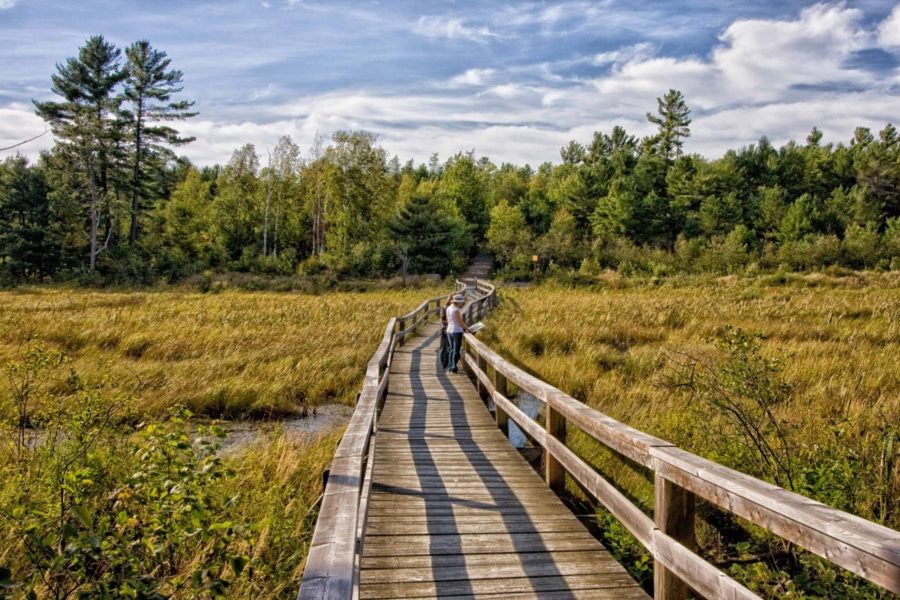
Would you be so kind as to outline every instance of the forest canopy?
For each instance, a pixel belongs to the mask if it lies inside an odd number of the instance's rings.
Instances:
[[[95,35],[50,76],[54,100],[34,102],[36,112],[54,132],[56,145],[33,163],[16,154],[0,164],[0,277],[5,283],[71,278],[93,283],[174,281],[207,270],[289,275],[388,276],[403,271],[446,275],[460,269],[476,250],[494,253],[503,276],[524,279],[547,271],[576,270],[590,276],[605,268],[663,276],[680,270],[726,273],[758,269],[815,269],[837,264],[856,269],[900,269],[900,138],[891,123],[876,133],[860,126],[846,143],[822,144],[822,133],[814,127],[806,140],[775,147],[765,138],[713,160],[689,152],[691,112],[686,98],[677,90],[667,90],[646,118],[658,128],[655,134],[640,139],[618,126],[561,148],[559,164],[523,165],[499,164],[463,151],[442,162],[435,153],[426,165],[389,156],[373,133],[341,130],[304,151],[287,135],[264,152],[248,144],[235,150],[226,165],[197,167],[177,154],[178,147],[193,141],[178,132],[177,122],[195,116],[193,101],[182,98],[182,76],[164,52],[142,39],[123,50]]]

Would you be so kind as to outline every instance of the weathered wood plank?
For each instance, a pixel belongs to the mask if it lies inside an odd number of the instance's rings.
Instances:
[[[400,568],[413,569],[431,568],[478,567],[487,566],[518,565],[571,562],[590,562],[598,564],[616,562],[606,550],[595,549],[583,551],[539,552],[529,553],[502,553],[463,555],[462,554],[433,556],[425,555],[374,557],[362,557],[362,568],[372,573],[382,569],[391,570]]]
[[[528,518],[511,518],[492,521],[442,520],[432,519],[416,522],[389,522],[383,521],[367,523],[366,532],[370,538],[378,536],[420,535],[427,536],[437,535],[541,533],[584,532],[584,526],[576,520],[543,520]]]
[[[548,592],[587,589],[620,588],[633,586],[633,581],[624,573],[615,574],[604,573],[593,575],[579,575],[548,577],[532,577],[489,579],[465,581],[369,584],[361,590],[361,598],[371,599],[378,598],[413,598],[438,594],[439,596],[470,593],[479,594],[487,593]]]
[[[612,574],[621,576],[621,566],[611,557],[604,561],[590,560],[576,560],[570,557],[563,557],[558,552],[556,560],[532,561],[502,564],[492,563],[481,565],[466,565],[450,567],[433,567],[426,569],[419,567],[397,568],[389,570],[381,569],[367,569],[362,571],[361,579],[364,585],[379,583],[402,583],[432,581],[437,582],[458,580],[463,581],[525,577],[529,578],[555,576]],[[546,557],[548,553],[540,553]]]
[[[559,591],[554,592],[544,591],[539,593],[535,592],[495,593],[480,593],[476,595],[441,595],[442,600],[648,600],[648,596],[639,588],[623,588],[593,588]],[[436,598],[437,596],[424,596],[420,598]]]
[[[653,530],[651,549],[658,564],[662,565],[666,571],[684,582],[689,582],[691,587],[707,598],[731,600],[762,600],[758,596],[676,541],[659,530]],[[670,593],[674,590],[664,589],[663,593]],[[654,597],[660,597],[658,590]],[[682,591],[676,588],[677,594]]]
[[[303,582],[298,596],[299,600],[332,599],[346,599],[351,597],[355,581],[355,564],[358,500],[362,474],[360,465],[352,458],[335,458],[331,464],[331,476],[323,498],[304,573]]]

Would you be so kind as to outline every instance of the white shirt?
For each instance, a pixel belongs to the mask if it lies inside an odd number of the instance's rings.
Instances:
[[[456,315],[461,315],[461,309],[454,304],[452,304],[447,310],[447,317],[448,321],[447,332],[451,334],[456,333],[463,333],[464,329],[459,324],[456,319]]]

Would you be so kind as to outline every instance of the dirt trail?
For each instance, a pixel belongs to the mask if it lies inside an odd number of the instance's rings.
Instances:
[[[475,279],[484,280],[488,279],[493,267],[493,256],[482,254],[473,258],[471,262],[464,272],[460,275],[459,279],[464,282],[471,285],[475,283]]]

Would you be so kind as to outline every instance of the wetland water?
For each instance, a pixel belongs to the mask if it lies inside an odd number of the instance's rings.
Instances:
[[[223,452],[228,453],[239,452],[259,442],[264,441],[275,433],[282,432],[289,438],[312,438],[328,434],[348,423],[354,407],[342,405],[323,405],[318,407],[315,414],[310,413],[307,417],[268,421],[236,421],[220,423],[228,434],[223,444]]]
[[[533,419],[538,416],[543,406],[543,402],[539,399],[528,393],[520,390],[511,400],[529,417]],[[509,439],[511,444],[516,448],[524,448],[527,444],[527,439],[522,431],[511,418],[509,421]],[[492,402],[491,409],[494,409]]]
[[[228,433],[223,445],[223,452],[230,454],[239,452],[259,442],[263,442],[275,434],[283,431],[288,438],[314,438],[322,435],[326,435],[347,424],[353,412],[353,407],[342,405],[325,405],[317,407],[316,413],[306,417],[267,421],[231,421],[218,423]],[[543,404],[540,400],[525,392],[520,392],[513,400],[522,411],[532,418],[536,418],[540,414]],[[514,448],[524,448],[527,444],[527,439],[519,427],[510,419],[509,426],[509,439]]]

